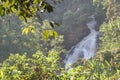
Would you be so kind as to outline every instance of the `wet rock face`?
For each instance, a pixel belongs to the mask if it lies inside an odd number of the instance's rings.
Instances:
[[[65,1],[59,4],[55,5],[55,9],[53,13],[49,14],[49,16],[50,18],[48,19],[56,21],[62,25],[58,28],[58,26],[56,30],[59,31],[57,32],[64,35],[64,44],[66,49],[69,49],[78,42],[83,39],[83,37],[88,35],[89,31],[89,30],[86,25],[86,20],[87,22],[88,16],[90,16],[94,11],[94,9],[92,5],[92,1],[91,3],[92,0],[63,0]],[[47,16],[46,14],[45,16]]]
[[[68,30],[68,32],[67,30],[65,34],[64,32],[64,37],[65,35],[64,40],[65,38],[64,44],[66,48],[66,49],[70,49],[71,47],[72,46],[76,44],[81,40],[83,39],[83,37],[87,36],[89,32],[88,28],[84,25],[83,27],[78,27],[71,30],[73,31]]]

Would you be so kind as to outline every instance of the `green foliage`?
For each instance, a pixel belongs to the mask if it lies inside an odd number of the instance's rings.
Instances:
[[[37,22],[35,20],[33,21],[34,20],[29,20],[30,22],[30,24],[28,23],[29,24],[25,23],[22,24],[26,24],[23,26],[25,26],[29,25],[28,27],[24,28],[23,27],[22,34],[28,34],[30,32],[35,33],[35,27],[35,26],[37,27],[42,26],[41,27],[41,28],[38,29],[43,33],[42,34],[44,39],[47,40],[48,40],[48,38],[53,36],[54,38],[58,38],[58,33],[53,29],[54,25],[55,24],[59,25],[56,23],[51,23],[47,20],[43,20],[42,25],[41,25]],[[32,21],[32,25],[30,25],[31,24]],[[33,25],[34,25],[35,25],[34,27]],[[51,27],[51,25],[52,25],[52,26]],[[39,28],[36,28],[37,29]]]
[[[22,30],[22,34],[28,34],[29,31],[33,33],[35,33],[34,28],[35,27],[31,25],[27,28],[25,28]]]
[[[57,34],[50,25],[48,21],[49,20],[45,20],[46,22],[49,26],[46,25],[44,27],[43,24],[41,24],[34,19],[32,18],[29,19],[27,23],[23,21],[22,20],[22,25],[20,22],[19,24],[19,19],[13,15],[9,16],[7,16],[0,18],[0,22],[2,27],[0,27],[0,52],[1,56],[0,57],[0,61],[4,60],[10,53],[18,53],[23,54],[24,52],[28,53],[29,56],[34,53],[38,50],[42,50],[42,51],[46,52],[50,49],[52,48],[61,49],[62,44],[61,44],[63,41],[63,36],[59,35],[57,35]],[[49,38],[45,39],[43,39],[44,35],[46,35],[49,34]],[[47,33],[43,35],[43,33],[46,29]],[[26,35],[24,34],[29,33]],[[13,22],[16,21],[16,23]],[[54,35],[55,37],[55,38],[53,37]],[[45,24],[45,22],[43,23]],[[22,34],[23,32],[23,36]]]
[[[119,8],[118,6],[120,6],[120,2],[117,0],[93,0],[95,5],[100,5],[102,6],[101,9],[103,8],[105,11],[106,16],[107,20],[107,22],[105,22],[101,25],[100,30],[101,33],[102,31],[103,35],[100,39],[101,43],[100,41],[100,47],[98,52],[101,56],[99,63],[100,64],[99,66],[101,67],[99,72],[101,72],[97,74],[99,74],[99,79],[101,80],[105,79],[103,80],[119,80],[120,78],[118,75],[120,75],[120,45],[119,47],[120,43],[120,25]],[[102,59],[102,63],[101,61]],[[103,73],[105,74],[102,74]]]
[[[56,39],[58,37],[58,33],[52,29],[52,27],[53,26],[55,26],[51,23],[51,24],[50,24],[48,20],[44,20],[43,23],[42,27],[43,29],[43,37],[44,39],[48,39],[49,37],[54,36]],[[52,25],[51,27],[51,25],[52,24]]]
[[[93,0],[93,3],[96,8],[96,10],[97,12],[102,14],[104,12],[106,14],[106,17],[108,20],[113,20],[117,18],[117,16],[119,16],[120,10],[119,10],[120,8],[119,7],[120,7],[120,1],[119,0]],[[101,12],[103,12],[101,13]]]
[[[35,33],[34,27],[32,27],[36,25],[31,24],[33,23],[29,24],[29,20],[31,19],[31,18],[36,20],[36,22],[41,24],[40,26],[39,24],[39,28],[42,24],[48,24],[43,22],[45,21],[43,20],[42,19],[40,15],[43,13],[48,12],[48,13],[53,12],[54,7],[50,4],[51,3],[46,1],[46,0],[0,0],[0,16],[6,16],[6,14],[9,15],[13,14],[19,17],[19,18],[22,22],[24,20],[28,25],[23,27],[24,29],[22,30],[22,34],[28,34],[30,32]],[[42,31],[44,32],[43,35],[45,39],[47,39],[50,37],[48,36],[52,36],[56,38],[58,36],[56,30],[55,32],[53,28],[55,28],[53,27],[57,25],[58,26],[59,24],[55,22],[51,21],[49,21],[49,23],[52,28],[52,30],[50,31]],[[56,0],[52,0],[50,1],[56,3],[61,1]],[[49,35],[49,33],[53,33],[54,34]],[[37,20],[35,19],[36,17],[37,19]],[[41,19],[42,21],[40,21]]]
[[[10,13],[14,13],[21,18],[24,18],[27,22],[27,18],[33,17],[33,16],[37,14],[35,13],[39,11],[42,12],[46,12],[44,11],[51,12],[53,11],[53,6],[49,4],[46,0],[0,0],[0,13],[1,11],[0,15],[3,16],[4,16],[5,13],[10,14]],[[55,2],[55,1],[58,2],[56,0],[52,0]]]
[[[104,22],[100,28],[100,31],[103,32],[103,35],[100,39],[101,42],[99,43],[101,43],[100,46],[98,53],[102,55],[101,56],[99,63],[101,65],[98,65],[102,68],[99,70],[102,71],[102,73],[105,73],[101,75],[101,73],[101,72],[99,73],[102,79],[103,78],[106,80],[116,80],[120,79],[120,77],[117,75],[120,75],[120,45],[119,47],[120,43],[120,34],[119,36],[120,32],[120,23],[119,25],[120,21],[120,18],[118,17],[117,16],[116,20],[111,20],[107,22]],[[102,60],[102,65],[101,63]]]
[[[104,52],[108,51],[109,53],[109,51],[113,53],[117,53],[119,51],[120,47],[119,44],[120,46],[120,34],[119,36],[120,32],[120,18],[118,17],[117,19],[113,21],[109,21],[108,23],[104,23],[100,28],[100,31],[104,33],[103,37],[101,37],[102,42],[101,47],[101,51],[106,51]]]
[[[106,8],[105,4],[106,6],[106,1],[104,0],[93,0],[93,4],[95,7],[96,12],[99,14],[103,14],[103,16],[106,12],[106,10],[105,12]]]
[[[59,65],[60,59],[58,51],[51,49],[53,50],[50,50],[48,55],[46,56],[45,57],[44,53],[39,51],[32,55],[34,56],[31,58],[27,58],[25,54],[21,56],[22,55],[17,54],[13,55],[13,54],[6,60],[3,62],[2,67],[0,70],[1,71],[0,78],[2,80],[42,80],[40,79],[44,80],[49,79],[49,80],[53,79],[56,80],[58,76],[55,74],[59,74],[62,70],[61,69],[63,68],[59,68],[62,66]]]
[[[80,60],[75,67],[73,63],[73,67],[67,72],[62,66],[59,53],[63,52],[63,49],[58,46],[53,45],[56,44],[58,44],[58,42],[62,42],[61,39],[50,40],[50,44],[51,48],[47,49],[43,48],[46,47],[43,43],[43,45],[41,51],[39,51],[32,55],[32,57],[26,57],[26,55],[25,54],[21,56],[22,55],[17,54],[13,55],[10,55],[10,57],[2,63],[0,70],[0,79],[3,80],[118,80],[120,79],[119,74],[120,76],[120,58],[119,41],[119,35],[120,25],[119,27],[120,18],[117,18],[117,19],[113,21],[109,21],[108,23],[104,23],[99,30],[105,34],[101,37],[101,43],[99,51],[97,55],[93,58],[89,60]],[[33,33],[36,35],[39,35],[35,33]],[[37,30],[41,30],[41,27],[40,29]],[[39,39],[38,36],[37,38]],[[43,28],[44,30],[44,27]]]
[[[0,15],[3,16],[5,15],[4,7],[1,5],[0,6]]]
[[[120,77],[119,78],[120,72],[120,58],[118,54],[110,54],[114,56],[115,57],[108,58],[111,60],[106,60],[105,56],[106,57],[108,57],[104,54],[102,54],[98,55],[94,58],[88,61],[86,60],[79,61],[81,65],[71,68],[67,73],[66,71],[62,66],[60,62],[60,56],[59,52],[61,51],[55,51],[57,50],[53,49],[48,52],[48,55],[44,55],[46,54],[40,51],[36,52],[31,58],[26,57],[26,54],[22,55],[16,54],[15,55],[11,54],[9,58],[3,62],[1,67],[0,70],[0,79],[3,80],[118,80]],[[84,61],[84,65],[83,63],[82,61]],[[109,53],[105,53],[108,54],[109,56]]]

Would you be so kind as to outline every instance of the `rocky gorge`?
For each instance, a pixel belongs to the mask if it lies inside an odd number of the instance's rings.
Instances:
[[[92,0],[76,0],[68,1],[70,0],[65,0],[59,4],[55,5],[54,4],[55,8],[53,13],[44,14],[44,18],[47,17],[49,17],[50,20],[53,20],[61,24],[61,26],[56,29],[58,32],[59,33],[63,35],[64,35],[64,45],[66,49],[70,49],[71,47],[72,46],[76,44],[83,39],[83,37],[88,35],[90,32],[86,24],[89,20],[88,21],[88,16],[93,15],[91,14],[95,13],[95,9],[93,5]],[[96,17],[95,17],[98,22],[96,29],[99,30],[99,26],[102,22],[104,18],[104,16],[102,15],[96,15]]]

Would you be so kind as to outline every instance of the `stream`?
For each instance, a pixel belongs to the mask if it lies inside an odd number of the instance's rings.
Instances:
[[[80,58],[89,59],[93,57],[96,53],[97,52],[97,48],[98,42],[97,44],[98,37],[100,34],[100,32],[96,31],[95,28],[97,24],[97,21],[95,19],[95,15],[90,15],[92,16],[87,17],[91,20],[87,23],[86,24],[88,27],[90,31],[89,35],[84,38],[82,39],[84,40],[82,40],[77,44],[70,49],[67,53],[64,60],[65,65],[65,69],[68,65],[71,65],[78,61]]]

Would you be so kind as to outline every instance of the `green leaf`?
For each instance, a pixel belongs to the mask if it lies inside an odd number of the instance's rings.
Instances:
[[[58,38],[58,34],[55,30],[53,33],[54,38]]]
[[[33,3],[36,4],[42,2],[42,0],[34,0]]]
[[[12,7],[11,8],[12,12],[16,12],[16,8],[14,6]]]
[[[43,30],[43,38],[47,40],[49,37],[48,30]]]
[[[28,34],[29,30],[29,28],[24,28],[22,31],[22,36],[24,34]]]
[[[35,33],[34,27],[35,28],[32,24],[31,26],[30,24],[29,29],[32,33]]]
[[[4,71],[0,70],[0,78],[3,78],[4,74],[3,76],[3,72]]]
[[[19,16],[19,18],[21,21],[25,18],[23,16]]]
[[[1,4],[0,6],[0,16],[4,16],[5,14],[5,9]]]
[[[53,36],[53,30],[49,30],[49,35],[52,36]]]

